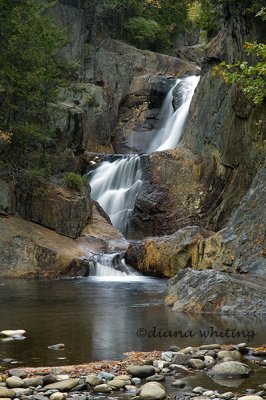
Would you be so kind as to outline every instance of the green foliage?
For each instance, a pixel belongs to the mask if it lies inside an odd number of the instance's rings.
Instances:
[[[63,179],[65,186],[71,189],[80,191],[88,184],[87,179],[84,175],[82,178],[82,176],[73,172],[70,172],[65,174]]]
[[[154,20],[146,19],[142,17],[134,17],[129,19],[125,26],[127,32],[131,42],[139,47],[144,48],[152,48],[156,43],[159,38],[161,32],[161,28],[159,24]]]
[[[213,74],[218,75],[228,84],[239,84],[244,94],[255,104],[261,104],[266,96],[266,45],[261,43],[254,42],[245,44],[245,52],[250,56],[255,56],[258,61],[253,65],[246,61],[239,61],[233,65],[222,62],[218,66],[214,67]]]
[[[14,156],[18,157],[25,152],[28,148],[48,141],[51,135],[49,128],[50,117],[55,111],[54,105],[58,99],[58,88],[63,84],[67,69],[66,65],[57,58],[57,50],[66,43],[65,34],[56,27],[46,12],[49,3],[31,0],[12,1],[0,0],[1,18],[0,34],[2,39],[0,45],[0,79],[1,89],[0,130],[12,133],[12,139],[9,145],[8,152],[13,152]]]

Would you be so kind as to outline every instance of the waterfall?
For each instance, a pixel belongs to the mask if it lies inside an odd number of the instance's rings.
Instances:
[[[91,197],[98,202],[109,216],[114,227],[118,228],[127,238],[130,228],[130,216],[133,210],[137,196],[141,189],[142,185],[142,173],[140,163],[140,156],[136,155],[129,155],[113,161],[105,161],[92,172],[88,174],[89,181],[91,188]],[[165,150],[175,148],[181,139],[189,111],[190,104],[196,87],[200,78],[196,76],[192,76],[177,80],[174,86],[167,95],[162,107],[160,114],[160,122],[156,133],[149,147],[148,152]],[[90,274],[98,276],[121,276],[133,273],[121,258],[119,262],[119,271],[117,270],[113,256],[105,255],[96,255],[91,266]],[[174,111],[173,100],[176,90],[180,98],[180,106]]]
[[[90,260],[89,276],[95,276],[103,278],[109,277],[120,278],[125,278],[129,276],[137,278],[142,276],[132,268],[126,264],[121,254],[122,253],[118,253],[108,254],[100,253],[98,254],[93,254]]]
[[[136,197],[141,188],[142,182],[142,174],[140,166],[140,157],[135,155],[136,156],[124,157],[113,162],[105,161],[93,172],[89,178],[91,189],[91,197],[96,200],[110,217],[113,225],[125,235],[127,235],[130,217],[135,203]]]
[[[190,104],[196,87],[200,78],[199,76],[191,76],[182,79],[178,79],[175,84],[166,97],[159,116],[160,121],[161,121],[154,138],[151,143],[148,149],[148,152],[165,150],[175,148],[181,139],[189,111]],[[175,91],[177,91],[180,96],[180,105],[175,111],[172,105]]]

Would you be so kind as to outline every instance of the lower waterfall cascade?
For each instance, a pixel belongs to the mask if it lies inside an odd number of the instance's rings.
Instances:
[[[130,217],[134,207],[136,199],[141,190],[142,184],[142,179],[141,160],[140,155],[131,154],[112,161],[104,161],[93,171],[88,174],[88,178],[91,189],[91,197],[100,204],[103,209],[109,216],[114,227],[121,231],[121,233],[127,238],[130,230]],[[196,88],[200,78],[199,76],[190,76],[181,79],[177,79],[175,84],[168,93],[163,103],[159,116],[159,125],[153,139],[150,144],[147,153],[175,148],[181,139],[189,113],[189,108]],[[101,262],[97,261],[92,268],[91,274],[101,276],[110,273],[110,258],[106,257],[101,257]],[[133,272],[122,267],[119,271],[115,268],[112,275],[123,274],[129,274]],[[180,99],[180,105],[174,111],[173,102],[174,97],[176,90]],[[104,273],[102,265],[108,268]]]

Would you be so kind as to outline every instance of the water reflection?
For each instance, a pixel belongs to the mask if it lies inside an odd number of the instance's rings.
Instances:
[[[59,365],[86,362],[91,360],[110,359],[120,359],[125,351],[142,351],[163,350],[174,344],[183,347],[190,345],[199,345],[203,343],[238,343],[245,340],[226,338],[200,338],[199,330],[209,329],[211,326],[220,331],[224,329],[246,330],[255,330],[257,333],[250,345],[261,345],[265,340],[266,321],[261,318],[251,316],[227,317],[229,316],[175,314],[163,305],[163,299],[166,285],[164,280],[152,278],[145,278],[135,281],[109,281],[92,278],[54,281],[0,281],[5,285],[0,285],[0,331],[6,329],[25,329],[27,338],[23,341],[0,342],[0,359],[11,358],[20,362],[24,365]],[[166,331],[190,331],[196,334],[192,337],[161,337],[154,335],[150,337],[137,337],[137,331],[142,328],[153,332],[155,326],[157,334],[159,330]],[[58,351],[48,350],[49,346],[57,343],[65,343],[65,349]]]

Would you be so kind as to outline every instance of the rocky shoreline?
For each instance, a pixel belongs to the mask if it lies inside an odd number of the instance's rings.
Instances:
[[[0,374],[0,399],[41,400],[63,400],[75,398],[82,400],[98,398],[117,397],[145,400],[179,399],[186,400],[232,400],[261,400],[266,399],[266,381],[265,377],[266,363],[266,346],[264,345],[260,348],[250,348],[245,343],[231,346],[222,346],[218,344],[206,344],[199,347],[187,347],[183,349],[173,346],[164,352],[155,351],[151,353],[126,353],[126,359],[121,361],[101,361],[82,365],[48,368],[34,368],[12,369],[4,371]],[[201,386],[193,385],[198,374],[206,384]],[[251,375],[256,377],[253,381],[253,387],[247,387],[246,382]]]

